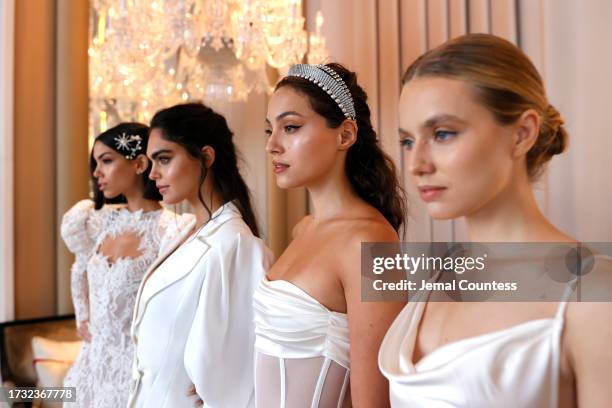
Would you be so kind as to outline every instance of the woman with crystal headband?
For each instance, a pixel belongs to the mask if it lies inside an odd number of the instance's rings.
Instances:
[[[133,307],[138,287],[147,268],[157,256],[164,236],[171,237],[182,220],[160,206],[161,197],[154,183],[148,179],[150,164],[145,155],[148,138],[148,126],[136,123],[123,123],[100,134],[95,140],[90,158],[90,168],[93,185],[93,200],[84,200],[78,203],[63,216],[61,234],[67,246],[77,256],[71,272],[71,286],[78,331],[83,340],[80,354],[66,376],[64,386],[76,387],[76,402],[79,407],[114,408],[126,405],[133,349],[129,333]]]
[[[156,113],[151,122],[151,132],[147,154],[154,163],[150,176],[155,181],[163,196],[164,203],[171,204],[188,201],[196,217],[158,258],[146,273],[137,296],[132,328],[133,340],[136,346],[129,406],[149,408],[162,407],[189,407],[202,400],[205,407],[224,408],[244,408],[254,406],[253,356],[254,339],[252,295],[255,287],[272,262],[271,253],[260,238],[248,188],[239,171],[237,153],[232,140],[233,136],[224,117],[200,103],[189,103],[164,109]],[[188,395],[192,383],[195,387],[195,395]]]
[[[337,63],[323,66],[298,65],[291,68],[288,75],[279,82],[269,102],[267,116],[267,150],[272,156],[277,185],[282,188],[306,187],[312,200],[313,211],[295,226],[291,243],[258,286],[254,296],[256,339],[256,400],[259,408],[344,407],[385,407],[388,403],[388,384],[377,368],[376,357],[380,342],[390,323],[402,307],[403,303],[361,302],[360,248],[363,241],[398,242],[398,231],[405,218],[405,200],[391,160],[381,149],[371,122],[366,93],[357,83],[355,74]]]
[[[487,34],[471,34],[451,40],[424,54],[411,65],[404,76],[399,108],[401,144],[405,150],[405,165],[433,219],[465,218],[470,240],[477,242],[576,242],[573,238],[553,226],[538,209],[531,185],[551,158],[565,150],[568,136],[559,112],[548,102],[540,75],[524,53],[508,41]],[[422,301],[409,302],[390,328],[382,344],[379,357],[380,368],[390,383],[390,398],[393,407],[612,407],[610,371],[612,364],[612,324],[612,303],[567,303],[574,288],[572,280],[562,286],[560,302],[454,302],[443,292],[425,292]],[[587,286],[612,293],[610,262],[600,258],[591,273],[581,279],[581,290],[586,294]]]

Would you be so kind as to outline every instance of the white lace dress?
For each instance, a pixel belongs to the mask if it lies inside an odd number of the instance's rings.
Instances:
[[[125,207],[106,206],[96,211],[91,200],[83,200],[70,209],[62,219],[61,234],[68,248],[77,256],[71,271],[71,288],[77,323],[88,319],[91,343],[83,342],[79,356],[67,374],[63,385],[67,387],[76,387],[76,404],[65,404],[72,407],[118,408],[127,405],[132,362],[134,350],[130,335],[130,328],[136,295],[143,276],[166,242],[170,241],[186,223],[190,216],[178,216],[167,210],[129,212]],[[120,258],[112,262],[97,251],[106,238],[134,232],[141,236],[139,248],[141,255],[135,258]]]

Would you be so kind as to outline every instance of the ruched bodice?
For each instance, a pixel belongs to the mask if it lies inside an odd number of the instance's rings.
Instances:
[[[347,395],[350,364],[349,354],[348,319],[346,314],[331,311],[307,293],[290,282],[282,280],[271,281],[265,278],[260,283],[254,294],[255,346],[257,354],[256,369],[256,395],[259,407],[289,407],[293,408],[308,407],[343,407],[350,403],[350,399]]]
[[[330,311],[301,289],[289,282],[281,280],[271,281],[263,279],[256,291],[254,298],[256,333],[256,347],[264,353],[278,357],[291,358],[299,358],[323,356],[330,358],[348,369],[349,365],[349,355],[348,322],[346,314]]]

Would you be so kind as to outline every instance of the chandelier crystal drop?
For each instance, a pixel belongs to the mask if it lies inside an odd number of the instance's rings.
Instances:
[[[204,100],[245,101],[251,92],[270,92],[272,85],[269,80],[269,69],[284,69],[307,59],[309,63],[324,63],[328,56],[321,30],[323,18],[319,11],[316,16],[316,32],[308,34],[305,27],[301,0],[92,0],[90,11],[89,71],[90,91],[90,135],[97,134],[120,121],[133,120],[147,123],[157,110],[178,103],[191,100]]]

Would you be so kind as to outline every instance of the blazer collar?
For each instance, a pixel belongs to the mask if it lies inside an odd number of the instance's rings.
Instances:
[[[213,213],[210,220],[205,224],[199,232],[197,232],[196,237],[200,238],[204,238],[209,236],[219,229],[219,227],[226,223],[228,221],[235,218],[241,218],[241,213],[233,202],[227,202]]]
[[[241,213],[240,212],[233,202],[227,202],[213,213],[209,222],[203,226],[192,239],[198,237],[207,237],[211,235],[222,225],[231,219],[241,217]],[[161,253],[149,267],[143,278],[143,281],[164,261],[174,252],[185,239],[192,232],[196,222],[194,217],[184,228],[179,231],[177,235],[166,247],[163,253]]]
[[[182,229],[166,248],[156,259],[147,270],[138,291],[134,310],[132,331],[140,321],[148,303],[151,298],[164,289],[185,276],[191,272],[196,262],[180,270],[176,270],[171,274],[166,275],[162,277],[157,277],[153,282],[148,279],[153,272],[168,258],[175,252],[188,235],[192,233],[195,223],[195,218]],[[231,220],[237,218],[241,218],[241,213],[233,202],[227,202],[213,213],[210,220],[192,237],[183,243],[184,245],[194,240],[201,246],[199,253],[193,256],[203,255],[210,246],[205,240],[215,233],[222,225]],[[148,294],[146,298],[142,298],[142,293],[146,286]]]

